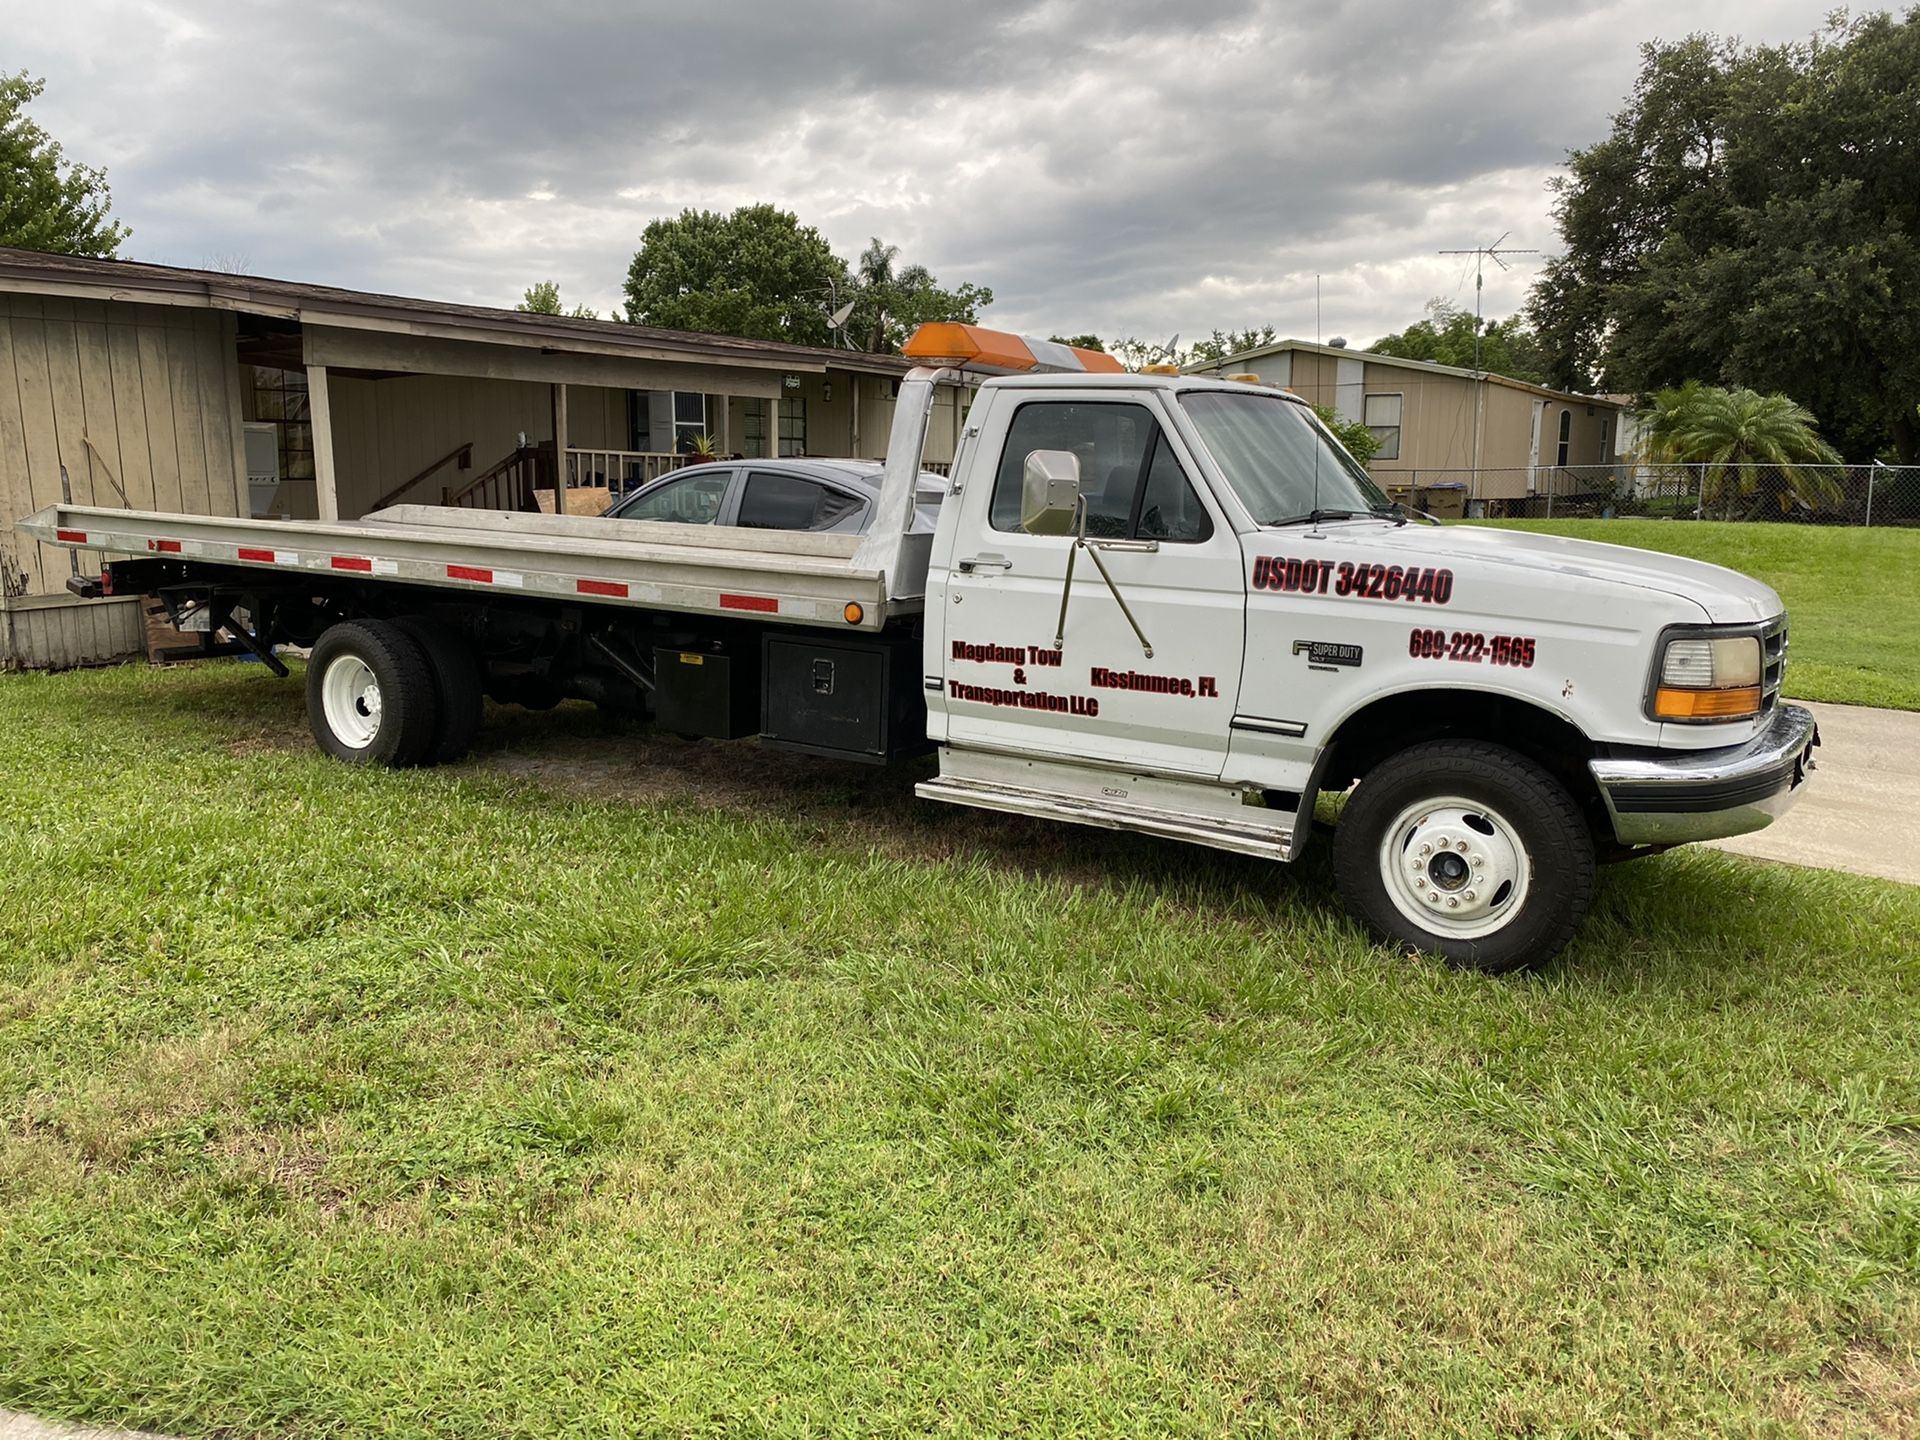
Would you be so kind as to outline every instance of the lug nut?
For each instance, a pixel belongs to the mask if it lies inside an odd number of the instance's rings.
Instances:
[[[1447,904],[1448,908],[1458,908],[1459,902],[1458,897],[1449,897]]]
[[[1462,898],[1471,903],[1475,898],[1475,893],[1472,889],[1463,892]]]
[[[1424,857],[1431,854],[1433,848],[1431,844],[1423,844],[1420,849],[1420,855]]]

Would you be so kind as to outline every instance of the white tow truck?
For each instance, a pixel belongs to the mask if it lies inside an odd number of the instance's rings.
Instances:
[[[1788,620],[1774,591],[1729,569],[1608,545],[1431,521],[1392,505],[1297,396],[1245,380],[1121,373],[1108,357],[962,325],[932,325],[911,341],[874,522],[859,536],[401,506],[347,524],[252,521],[56,505],[23,524],[39,541],[118,554],[79,593],[154,596],[214,654],[250,652],[276,666],[275,645],[311,646],[306,699],[317,742],[339,759],[402,766],[455,760],[472,745],[486,695],[539,708],[571,696],[646,713],[668,730],[879,763],[938,752],[917,793],[933,800],[1152,834],[1287,862],[1312,837],[1316,797],[1352,790],[1334,832],[1336,881],[1350,910],[1387,942],[1492,971],[1545,959],[1566,943],[1590,903],[1598,862],[1764,827],[1797,798],[1819,740],[1809,711],[1779,702]],[[960,369],[989,373],[968,416],[933,533],[912,524],[934,386]]]

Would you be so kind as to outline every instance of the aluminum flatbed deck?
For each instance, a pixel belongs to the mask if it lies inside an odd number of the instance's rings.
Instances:
[[[921,610],[931,535],[903,535],[893,575],[855,563],[862,537],[415,506],[397,506],[352,522],[271,521],[154,513],[62,504],[41,510],[19,527],[44,544],[133,556],[171,556],[244,569],[354,576],[370,581],[686,613],[748,616],[767,621],[878,632],[890,619]],[[848,604],[859,604],[861,620],[848,621]]]

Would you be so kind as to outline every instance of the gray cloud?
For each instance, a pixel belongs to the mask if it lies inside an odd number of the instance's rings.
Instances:
[[[867,0],[624,5],[575,0],[529,6],[494,0],[224,4],[209,0],[72,0],[12,26],[6,63],[50,80],[37,114],[80,158],[107,166],[137,257],[188,264],[241,256],[254,273],[506,305],[533,279],[557,278],[567,299],[611,308],[641,228],[658,215],[772,199],[816,225],[849,257],[878,233],[945,279],[990,284],[998,297],[989,319],[1012,328],[1153,335],[1271,321],[1287,334],[1314,333],[1314,275],[1321,275],[1325,332],[1366,340],[1415,318],[1434,293],[1472,300],[1466,267],[1433,253],[1512,232],[1512,244],[1551,246],[1546,180],[1569,148],[1593,141],[1632,84],[1641,40],[1706,29],[1777,41],[1817,25],[1817,9],[1783,0],[1610,0],[1582,6],[1533,0],[1343,0],[1310,8],[1277,0],[1064,0],[929,7]],[[1487,310],[1504,314],[1520,302],[1529,274],[1489,274]]]

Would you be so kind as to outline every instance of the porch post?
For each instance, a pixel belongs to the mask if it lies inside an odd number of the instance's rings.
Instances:
[[[734,448],[731,442],[731,396],[724,394],[717,396],[720,407],[721,420],[718,450],[722,456],[730,456],[733,452]]]
[[[567,384],[555,383],[552,388],[556,467],[555,476],[555,515],[567,514],[566,501],[569,468],[568,453],[569,437]]]
[[[336,478],[327,367],[310,365],[307,369],[310,410],[310,424],[314,454],[318,519],[322,521],[338,521],[340,517]]]

